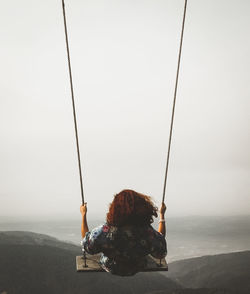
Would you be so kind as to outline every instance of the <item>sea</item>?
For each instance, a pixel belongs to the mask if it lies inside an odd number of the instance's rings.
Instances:
[[[250,216],[210,217],[191,216],[189,217],[172,217],[168,218],[166,223],[167,227],[167,236],[168,254],[167,258],[168,262],[207,255],[213,255],[241,251],[250,250]],[[63,241],[75,244],[80,248],[81,234],[81,226],[80,219],[64,219],[37,221],[23,220],[7,220],[1,217],[0,222],[0,231],[29,231],[37,233],[49,235]],[[89,221],[89,225],[90,229],[102,224],[102,220],[93,219]],[[152,225],[157,228],[158,222]]]

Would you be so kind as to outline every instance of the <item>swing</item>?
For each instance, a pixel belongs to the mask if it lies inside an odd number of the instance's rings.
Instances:
[[[82,175],[80,153],[78,135],[76,114],[74,98],[73,82],[70,57],[68,37],[66,17],[65,6],[64,0],[62,0],[62,5],[64,24],[64,28],[66,45],[68,64],[70,83],[72,104],[75,132],[76,143],[78,159],[78,164],[80,181],[82,204],[85,204],[84,197],[83,184]],[[176,77],[174,95],[172,108],[172,112],[170,128],[169,137],[167,157],[165,173],[163,190],[162,203],[164,203],[166,191],[166,187],[168,172],[170,153],[172,134],[177,93],[179,73],[181,57],[184,32],[186,13],[187,4],[187,0],[185,0],[183,17],[178,59]],[[100,254],[92,255],[87,254],[84,250],[82,256],[76,256],[76,268],[77,272],[106,272],[101,266],[99,262],[100,258]],[[167,263],[165,259],[157,259],[149,255],[146,258],[146,265],[142,272],[168,271],[168,267]]]
[[[101,254],[91,255],[85,253],[81,256],[77,256],[76,259],[76,268],[77,272],[105,272],[105,271],[101,266],[99,262]],[[157,259],[153,257],[149,254],[146,258],[146,267],[141,270],[141,272],[162,271],[168,271],[168,266],[165,259]]]

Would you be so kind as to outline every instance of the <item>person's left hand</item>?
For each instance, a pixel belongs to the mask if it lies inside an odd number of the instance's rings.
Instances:
[[[160,210],[160,215],[164,217],[165,211],[166,213],[166,207],[165,203],[162,202]]]
[[[81,205],[80,210],[80,211],[83,216],[86,215],[87,211],[87,203],[84,203],[84,205]]]

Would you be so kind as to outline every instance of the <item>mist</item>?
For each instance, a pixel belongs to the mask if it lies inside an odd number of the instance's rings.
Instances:
[[[100,1],[85,1],[74,0],[66,2],[68,26],[83,172],[85,199],[88,203],[88,214],[93,218],[103,218],[114,195],[126,187],[151,196],[158,206],[161,202],[173,95],[182,17],[184,2],[179,0],[165,1]],[[188,4],[174,126],[166,199],[168,216],[249,215],[250,209],[249,180],[250,176],[249,101],[250,94],[249,71],[250,34],[249,1],[205,1],[191,0]],[[1,67],[0,128],[1,139],[0,156],[0,215],[7,217],[32,218],[78,218],[81,199],[65,43],[61,1],[37,1],[25,0],[2,2],[0,14]]]

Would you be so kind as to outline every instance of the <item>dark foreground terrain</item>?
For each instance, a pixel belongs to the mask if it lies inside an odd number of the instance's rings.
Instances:
[[[75,268],[75,256],[80,254],[80,250],[77,246],[58,241],[57,239],[44,235],[27,232],[0,232],[0,293],[17,294],[64,293],[85,293],[83,294],[93,293],[97,294],[102,293],[141,294],[139,293],[152,294],[223,294],[250,293],[250,251],[211,256],[207,256],[174,262],[169,265],[170,270],[167,274],[157,273],[140,273],[132,277],[123,278],[111,275],[107,273],[76,273]]]

